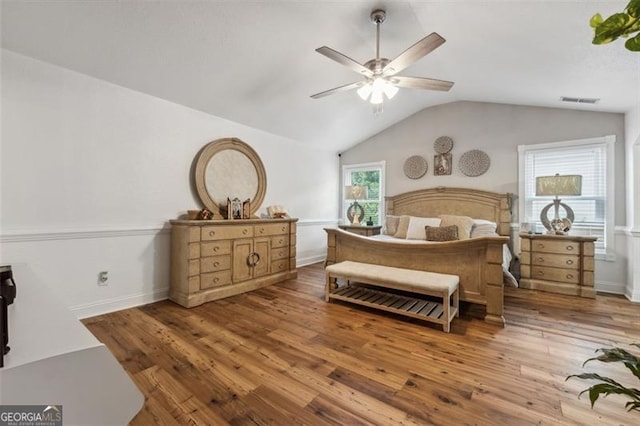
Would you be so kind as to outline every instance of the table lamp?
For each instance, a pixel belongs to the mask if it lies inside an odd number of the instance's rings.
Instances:
[[[562,175],[556,174],[553,176],[542,176],[536,178],[536,196],[555,196],[553,202],[544,207],[541,212],[540,217],[541,222],[550,233],[563,234],[569,231],[575,219],[573,210],[559,199],[558,196],[565,195],[576,196],[581,195],[582,183],[582,175]],[[564,207],[567,217],[562,220],[559,215],[559,209],[560,206]],[[553,220],[549,221],[548,216],[548,210],[553,206],[554,208],[554,216]]]
[[[360,225],[361,221],[364,217],[364,208],[358,204],[358,200],[367,198],[367,186],[350,185],[352,186],[345,186],[345,200],[354,200],[350,206],[347,211],[347,216],[350,221],[352,225]]]

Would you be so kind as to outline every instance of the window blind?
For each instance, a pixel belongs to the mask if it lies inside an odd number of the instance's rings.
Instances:
[[[553,201],[554,196],[535,196],[536,177],[553,175],[557,173],[561,175],[582,175],[582,194],[578,196],[560,196],[563,203],[568,205],[574,210],[575,218],[571,231],[571,235],[586,235],[599,237],[595,245],[597,253],[605,253],[607,245],[607,234],[606,230],[607,218],[607,147],[605,142],[585,145],[569,146],[554,148],[535,149],[535,145],[529,146],[523,151],[524,181],[524,211],[522,216],[525,222],[536,223],[537,229],[544,229],[540,220],[540,212],[547,205]],[[560,216],[565,217],[565,213],[561,207]],[[551,208],[550,215],[554,214]]]

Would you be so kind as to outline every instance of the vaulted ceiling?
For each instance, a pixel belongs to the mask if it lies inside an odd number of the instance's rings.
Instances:
[[[606,16],[622,10],[628,1],[502,1],[480,0],[454,1],[113,1],[1,1],[2,44],[3,48],[183,105],[299,141],[332,150],[343,150],[429,106],[463,100],[615,112],[626,112],[640,104],[640,54],[625,51],[622,40],[606,46],[592,46],[589,19],[596,11]],[[455,81],[450,93],[403,89],[385,105],[383,114],[373,115],[370,105],[359,99],[354,91],[314,100],[309,95],[358,80],[359,75],[315,52],[318,47],[326,45],[363,63],[375,56],[375,27],[369,20],[370,11],[381,6],[388,14],[381,28],[381,55],[391,59],[434,30],[446,39],[446,43],[400,74]],[[594,105],[560,103],[560,96],[602,99]]]

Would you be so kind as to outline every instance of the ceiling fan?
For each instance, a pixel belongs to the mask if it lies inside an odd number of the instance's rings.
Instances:
[[[376,26],[376,57],[362,64],[339,52],[326,46],[316,49],[317,52],[351,69],[364,76],[364,80],[349,84],[311,95],[315,99],[358,88],[357,93],[363,100],[367,100],[374,105],[374,112],[381,112],[382,105],[384,98],[391,99],[397,92],[399,88],[405,88],[447,91],[453,86],[453,82],[428,78],[399,76],[397,74],[444,43],[445,39],[438,34],[434,32],[425,37],[410,47],[393,60],[380,57],[379,49],[380,45],[380,24],[385,21],[386,14],[385,10],[376,9],[371,14],[371,20]]]

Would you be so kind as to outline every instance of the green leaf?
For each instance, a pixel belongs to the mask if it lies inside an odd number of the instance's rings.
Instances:
[[[640,52],[640,34],[638,34],[632,38],[628,39],[625,43],[625,47],[629,50],[635,52]],[[640,379],[640,375],[636,374],[636,377],[637,375]]]
[[[595,29],[598,26],[603,22],[603,20],[602,16],[598,13],[597,13],[591,17],[590,22],[590,26]]]
[[[631,0],[625,9],[627,13],[631,16],[636,18],[640,18],[640,0]]]
[[[595,28],[595,35],[593,40],[593,44],[604,44],[609,43],[621,36],[625,34],[626,26],[634,19],[625,13],[616,13],[605,20]]]

